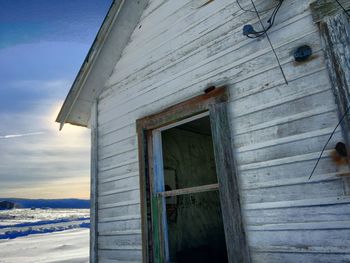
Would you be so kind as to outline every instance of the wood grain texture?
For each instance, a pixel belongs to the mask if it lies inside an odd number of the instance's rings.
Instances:
[[[211,123],[215,157],[216,167],[218,177],[220,198],[224,225],[228,256],[230,263],[249,263],[250,261],[249,251],[247,243],[241,211],[240,195],[240,191],[237,176],[237,167],[234,159],[233,152],[231,147],[232,143],[231,138],[230,125],[228,122],[229,118],[227,114],[227,104],[223,103],[219,103],[211,106],[210,111],[210,119]]]
[[[90,205],[91,203],[90,210],[90,263],[98,263],[98,242],[97,244],[98,236],[98,184],[99,186],[98,179],[98,129],[97,125],[98,121],[97,120],[98,116],[97,109],[97,101],[95,101],[91,110],[91,118],[90,122],[91,128],[91,157],[90,180],[90,187],[91,185],[90,194]]]
[[[319,22],[325,19],[325,18],[333,16],[343,11],[341,7],[336,1],[332,0],[316,0],[310,4],[311,9],[314,22]],[[350,10],[350,2],[346,0],[338,0],[341,5],[347,10]]]
[[[348,249],[342,255],[342,242],[347,242],[349,238],[341,235],[342,230],[335,227],[335,222],[346,221],[350,213],[349,199],[338,176],[349,173],[349,167],[336,165],[332,159],[333,149],[336,142],[345,140],[344,134],[339,130],[328,146],[312,180],[307,179],[327,137],[332,131],[339,120],[338,108],[333,95],[333,81],[329,76],[320,35],[320,28],[314,23],[309,1],[291,0],[285,1],[270,32],[270,36],[290,84],[285,85],[268,43],[265,39],[253,40],[245,38],[242,34],[242,25],[249,23],[255,25],[259,22],[255,14],[243,12],[233,0],[216,1],[197,9],[191,9],[192,0],[167,1],[151,0],[142,15],[140,20],[101,94],[98,110],[99,164],[99,190],[104,197],[98,210],[100,227],[118,237],[123,231],[139,230],[153,232],[140,223],[141,214],[145,215],[136,193],[139,182],[141,186],[141,201],[144,194],[141,181],[137,179],[144,169],[138,162],[145,156],[136,154],[146,146],[137,142],[137,120],[163,111],[171,106],[202,94],[204,89],[211,85],[226,86],[228,92],[227,103],[233,151],[236,161],[238,182],[241,190],[242,211],[247,230],[247,243],[251,248],[251,260],[258,263],[291,262],[349,262]],[[129,236],[130,245],[121,247],[113,246],[99,251],[101,262],[114,260],[119,261],[141,262],[141,246],[136,244],[136,240]],[[312,57],[306,63],[296,63],[293,58],[294,48],[305,44],[310,45],[314,51]],[[174,121],[181,111],[180,107],[170,113],[163,123]],[[257,8],[264,9],[271,7],[272,1],[256,0]],[[311,229],[310,238],[301,243],[306,226]],[[333,244],[327,243],[327,232],[332,239]],[[290,224],[294,230],[281,230]],[[154,128],[158,126],[151,123],[147,128]],[[328,225],[333,229],[318,229]],[[336,29],[329,34],[338,34]]]
[[[337,12],[333,12],[333,16],[324,17],[319,20],[319,26],[326,59],[326,64],[328,69],[328,73],[331,80],[333,92],[337,102],[339,114],[341,119],[349,111],[350,103],[350,18],[345,14],[343,10],[337,10]],[[348,113],[341,125],[345,141],[350,146],[350,118]],[[346,194],[350,194],[350,178],[343,178]],[[350,3],[348,2],[344,3],[345,8],[350,9]]]
[[[319,24],[321,36],[323,40],[325,54],[328,71],[331,80],[334,96],[335,94],[341,117],[346,111],[349,106],[350,96],[350,49],[349,51],[350,43],[350,22],[348,17],[340,11],[337,15],[323,19]],[[347,117],[344,123],[344,130],[349,144],[349,137],[350,117]]]

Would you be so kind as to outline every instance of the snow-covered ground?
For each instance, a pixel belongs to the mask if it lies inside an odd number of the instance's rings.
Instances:
[[[29,235],[62,231],[75,228],[89,228],[89,209],[37,209],[33,210],[29,209],[15,209],[13,210],[0,211],[0,240],[5,239],[11,239]]]
[[[2,263],[21,262],[19,263],[30,262],[88,262],[89,246],[89,209],[83,209],[13,209],[15,210],[0,211],[0,262]]]
[[[31,235],[10,240],[0,240],[0,263],[54,263],[84,263],[89,262],[89,230],[81,228],[79,229],[70,230],[46,234]]]

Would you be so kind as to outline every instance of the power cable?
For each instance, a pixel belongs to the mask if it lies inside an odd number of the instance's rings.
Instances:
[[[276,15],[283,2],[283,0],[280,0],[279,5],[274,11],[272,23],[270,23],[270,27],[266,30],[262,21],[259,13],[255,5],[253,0],[251,0],[252,5],[263,29],[263,34],[261,35],[265,34],[268,41],[275,56],[279,67],[286,84],[288,85],[288,81],[285,74],[279,59],[274,47],[273,46],[273,45],[267,31],[271,28],[274,22],[275,18]],[[261,36],[260,34],[259,36]]]
[[[244,26],[243,29],[243,34],[249,38],[258,38],[264,35],[268,31],[271,29],[274,24],[276,16],[284,0],[279,0],[279,1],[278,5],[275,6],[273,11],[269,19],[267,20],[268,26],[266,27],[263,26],[263,30],[259,31],[256,31],[253,27],[253,26],[249,24]],[[255,9],[254,13],[260,14],[255,5]]]
[[[350,14],[348,10],[346,10],[344,6],[338,1],[340,0],[335,0],[340,7],[342,8],[346,15],[350,18]]]
[[[239,7],[242,11],[255,13],[255,11],[253,10],[246,9],[241,5],[240,0],[236,0],[237,3]],[[263,13],[270,11],[278,6],[278,4],[270,8],[264,9],[266,10],[261,10],[258,12]]]
[[[325,150],[328,144],[332,138],[336,131],[339,126],[345,118],[347,115],[350,109],[350,105],[346,110],[345,112],[334,129],[331,134],[323,148],[320,154],[320,155],[317,160],[309,177],[309,181],[310,180],[314,173],[318,165],[319,161],[320,161]]]

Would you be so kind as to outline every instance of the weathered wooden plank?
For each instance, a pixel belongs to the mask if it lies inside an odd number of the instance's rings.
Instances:
[[[299,207],[316,206],[328,205],[339,204],[347,204],[350,202],[350,198],[347,196],[341,196],[337,197],[333,197],[323,198],[304,200],[283,201],[279,202],[268,202],[264,203],[246,204],[243,209],[250,210],[270,209],[281,208]]]
[[[133,219],[130,217],[124,217],[128,219],[125,220],[111,221],[101,223],[100,221],[98,224],[98,228],[99,226],[100,233],[116,233],[113,231],[120,231],[135,230],[139,230],[140,234],[141,232],[141,218]]]
[[[331,197],[337,197],[343,195],[344,191],[343,182],[341,178],[337,178],[332,181],[328,181],[313,183],[294,185],[281,186],[268,188],[264,188],[254,189],[242,191],[242,199],[245,204],[255,203],[276,202],[288,200],[290,201],[297,200],[313,199]]]
[[[307,160],[316,160],[320,157],[320,152],[313,152],[315,153],[304,154],[296,156],[289,157],[270,160],[257,163],[246,164],[240,166],[240,170],[245,170],[258,169],[268,167],[277,166],[291,163],[300,162]],[[332,150],[324,151],[324,155],[322,155],[322,158],[327,158],[325,157],[331,156]]]
[[[117,142],[112,142],[111,144],[105,143],[107,144],[102,144],[99,146],[99,150],[100,156],[99,154],[100,159],[103,159],[129,151],[134,150],[138,151],[137,150],[137,139],[136,134],[134,135],[129,137],[124,140]]]
[[[330,128],[326,128],[322,129],[313,131],[300,133],[301,134],[292,135],[276,139],[265,141],[258,143],[251,144],[237,148],[236,151],[240,153],[245,153],[259,149],[262,149],[288,143],[300,141],[305,140],[311,138],[327,135],[330,135],[334,129]]]
[[[303,179],[307,180],[314,166],[317,157],[315,156],[312,158],[303,160],[299,162],[293,162],[286,164],[286,163],[276,166],[272,166],[262,167],[258,169],[246,170],[247,171],[240,170],[239,176],[241,181],[242,185],[247,186],[252,186],[256,187],[260,185],[265,186],[274,182],[278,183],[284,180],[287,185],[291,180]],[[334,174],[339,171],[339,167],[335,165],[333,160],[330,156],[329,158],[323,158],[320,162],[318,166],[315,174],[315,178],[322,179],[322,174]]]
[[[113,111],[113,117],[115,121],[103,124],[102,123],[101,130],[101,135],[113,129],[114,127],[109,128],[109,126],[114,125],[125,125],[130,124],[130,116],[135,116],[132,118],[139,118],[140,114],[135,112],[130,112],[126,115],[121,114],[116,117],[115,115],[115,111]],[[300,75],[309,72],[309,71],[314,72],[315,70],[319,71],[319,68],[323,65],[317,60],[309,63],[307,67],[298,66],[296,69],[295,66],[291,66],[291,70],[287,69],[290,67],[285,68],[286,71],[290,71],[291,77],[299,78]],[[252,77],[255,75],[244,75],[243,79],[237,76],[230,76],[228,72],[226,72],[225,80],[232,85],[241,81],[244,80],[244,82],[250,82]],[[260,79],[270,76],[269,82],[267,84],[273,87],[273,82],[274,80],[273,76],[280,76],[276,74],[268,74],[264,71],[259,72],[255,82],[252,79],[252,85],[254,84],[256,88],[257,82],[260,82]],[[179,90],[172,95],[175,101],[175,96],[182,94],[179,92],[184,92],[189,93],[188,89],[186,90]],[[140,108],[140,110],[148,112],[147,108],[151,106],[150,105]],[[105,116],[110,114],[104,111],[101,117]],[[118,104],[113,97],[113,103],[114,105]],[[293,78],[290,78],[291,85],[293,85]],[[156,96],[163,94],[164,93],[158,93]],[[120,136],[116,137],[115,134],[113,138],[119,138]],[[233,99],[237,99],[237,96],[234,96]],[[196,86],[196,90],[197,89],[201,87]],[[323,76],[320,73],[319,76]],[[147,100],[149,97],[147,95]],[[232,94],[236,95],[235,93]],[[129,109],[130,111],[130,104]]]
[[[247,227],[248,231],[282,231],[287,230],[291,231],[296,230],[318,230],[339,229],[350,229],[350,222],[347,220],[339,221],[333,220],[335,221],[328,222],[328,221],[324,222],[320,221],[313,222],[309,222],[281,224],[276,224],[254,225],[248,225]]]
[[[250,262],[249,252],[241,213],[240,192],[237,177],[237,170],[231,146],[232,144],[230,126],[228,122],[229,118],[227,115],[227,104],[221,103],[212,106],[210,110],[210,117],[211,123],[215,157],[216,167],[218,177],[220,198],[222,212],[225,231],[225,235],[227,246],[229,262]]]
[[[136,261],[124,260],[120,260],[112,259],[112,260],[100,258],[99,262],[104,263],[139,263],[142,261],[138,260]]]
[[[323,20],[327,17],[332,16],[343,11],[341,7],[337,2],[338,1],[330,0],[316,0],[310,4],[311,9],[314,22],[319,22]],[[350,10],[350,5],[349,1],[345,0],[338,0],[341,5],[346,9]]]
[[[138,114],[143,114],[141,113],[147,114],[148,112],[153,113],[154,111],[155,105],[157,105],[161,108],[169,105],[169,101],[175,99],[175,95],[179,100],[184,95],[179,92],[181,91],[185,91],[191,95],[191,89],[189,88],[185,89],[185,87],[177,91],[173,89],[169,90],[170,94],[163,92],[164,95],[160,101],[153,99],[160,95],[159,90],[152,90],[147,96],[147,100],[150,99],[149,103],[146,105],[144,105],[145,97],[142,102],[140,97],[138,97],[139,103],[135,100],[135,111],[138,111]],[[231,70],[235,71],[235,72],[239,71],[239,75],[240,74],[244,75],[244,70],[245,67],[250,68],[256,66],[249,65],[245,65],[244,68],[238,67]],[[214,75],[218,74],[219,69],[215,70],[210,73]],[[192,88],[197,90],[198,95],[198,89],[201,86],[193,86]],[[264,56],[264,60],[266,59],[271,60],[271,59],[268,55]],[[202,80],[206,79],[210,79],[210,76],[204,76]],[[129,108],[125,108],[125,112],[127,110],[130,114],[130,105]],[[191,82],[201,81],[198,79],[194,80]],[[224,75],[231,73],[225,72],[227,74],[220,73]],[[258,61],[254,61],[253,64],[254,64]],[[121,114],[125,114],[122,111]],[[231,68],[231,65],[228,67]],[[247,77],[246,75],[243,77]],[[117,121],[116,119],[113,121]],[[263,58],[260,59],[263,60]]]
[[[138,125],[137,128],[138,141],[139,157],[140,191],[141,214],[141,218],[142,240],[142,261],[147,263],[153,255],[153,248],[151,244],[151,239],[152,229],[149,225],[149,220],[151,199],[150,188],[151,188],[149,164],[149,148],[153,146],[149,141],[149,132],[143,127]]]
[[[349,103],[350,97],[350,36],[350,25],[349,10],[346,15],[342,9],[337,11],[333,11],[334,15],[327,17],[325,17],[319,22],[319,26],[325,54],[328,71],[331,82],[331,86],[337,102],[340,118],[344,120],[341,125],[345,141],[349,146],[350,142],[350,118],[348,113],[350,105]],[[329,10],[331,5],[328,1],[318,1],[318,6],[322,10],[313,10],[315,14],[319,14],[324,15],[325,9]],[[346,190],[346,194],[350,194],[350,181],[347,177],[344,181],[344,186]],[[350,9],[350,4],[348,0],[342,3],[345,8]]]
[[[123,262],[121,263],[128,262],[142,262],[142,253],[139,247],[127,247],[124,249],[101,249],[99,252],[99,261],[110,260],[114,262]]]
[[[137,171],[137,173],[133,173],[132,172],[131,177],[129,173],[125,176],[120,176],[116,178],[117,180],[114,178],[108,180],[104,183],[100,182],[99,186],[99,190],[101,195],[107,195],[120,192],[124,189],[128,189],[135,188],[139,189],[139,180],[138,176],[139,174]]]
[[[137,176],[138,163],[122,162],[123,157],[130,157],[127,152],[138,149],[134,142],[128,140],[136,136],[135,119],[151,114],[200,93],[209,83],[228,83],[232,102],[228,106],[232,115],[232,133],[234,145],[240,147],[237,152],[237,159],[243,168],[239,173],[245,196],[258,203],[243,205],[248,223],[260,224],[304,223],[315,227],[312,222],[319,220],[330,221],[347,220],[349,205],[347,200],[338,197],[343,188],[337,183],[336,174],[339,170],[333,164],[329,154],[324,156],[317,170],[319,177],[309,182],[305,179],[314,162],[320,146],[337,121],[336,106],[332,100],[321,52],[317,29],[312,23],[308,3],[290,0],[280,12],[276,25],[270,33],[291,85],[285,86],[271,55],[267,41],[252,42],[241,35],[241,26],[245,23],[257,23],[256,15],[239,12],[236,3],[216,1],[198,12],[188,9],[190,1],[167,2],[151,1],[154,6],[144,14],[140,29],[136,30],[122,58],[107,85],[112,88],[102,94],[99,126],[101,159],[111,159],[110,163],[104,161],[104,166],[108,168],[100,173],[103,184],[100,189],[106,194],[121,200],[118,191],[128,191]],[[273,251],[262,251],[253,253],[253,262],[329,262],[346,261],[346,255],[334,256],[340,249],[335,246],[333,250],[315,246],[309,250],[327,253],[326,260],[315,253],[305,253],[302,248],[287,252],[281,247]],[[118,200],[108,200],[105,207],[99,210],[100,220],[105,221],[99,225],[106,231],[137,230],[138,219],[127,219],[140,214],[139,204],[118,205]],[[311,44],[316,58],[299,66],[292,61],[292,52],[297,45]],[[140,248],[129,246],[129,258],[124,250],[103,250],[100,258],[113,258],[117,260],[133,260],[132,250],[138,251],[141,260]],[[286,232],[283,237],[291,244],[301,237]],[[254,168],[245,165],[256,162],[265,161]],[[297,198],[322,197],[308,200],[289,200]],[[333,142],[341,138],[339,132]],[[121,161],[121,166],[111,164]],[[330,193],[336,196],[325,198]]]
[[[321,247],[303,247],[281,246],[269,246],[271,247],[265,246],[267,247],[255,247],[251,249],[255,252],[260,252],[267,253],[265,252],[278,253],[295,253],[326,254],[349,254],[350,256],[350,247],[331,247],[333,246],[325,247],[321,246]]]
[[[322,136],[309,137],[309,138],[283,143],[276,145],[259,148],[249,151],[240,153],[237,162],[241,165],[243,165],[251,163],[290,157],[296,156],[302,154],[306,154],[321,151],[324,143],[329,137],[332,131],[329,132],[329,133]],[[327,150],[333,150],[337,143],[343,141],[343,135],[339,131],[331,140],[328,146],[327,145]]]
[[[139,167],[137,162],[135,159],[135,162],[128,163],[121,166],[113,167],[115,168],[108,169],[104,171],[100,171],[100,174],[99,174],[102,180],[107,179],[114,178],[120,176],[125,176],[128,174],[133,173],[137,171]]]
[[[307,205],[303,207],[298,206],[296,207],[292,207],[270,208],[255,210],[244,210],[247,225],[277,224],[285,223],[286,224],[298,222],[315,222],[317,221],[330,222],[338,220],[348,220],[350,217],[350,203],[337,204],[332,204],[334,203],[323,205]]]
[[[310,246],[325,247],[329,246],[336,247],[346,247],[350,246],[350,241],[349,239],[350,229],[345,229],[340,230],[338,229],[306,230],[302,229],[303,230],[296,230],[290,231],[286,230],[274,231],[249,231],[249,238],[251,246],[291,246],[306,247]]]
[[[113,129],[106,129],[106,125],[99,124],[100,137],[101,143],[101,147],[106,147],[115,143],[120,143],[126,140],[132,136],[133,136],[137,135],[135,133],[136,127],[134,122],[131,123],[129,119],[129,122],[124,125],[123,124],[123,123],[108,123],[113,125]],[[103,113],[98,115],[103,116]]]
[[[243,176],[239,176],[242,189],[246,190],[257,189],[277,187],[283,186],[287,186],[305,184],[320,182],[333,181],[338,180],[344,176],[348,176],[350,175],[349,171],[345,171],[343,172],[337,172],[325,174],[318,174],[313,178],[309,179],[307,176],[297,177],[294,173],[292,178],[286,178],[271,180],[270,181],[266,179],[263,181],[257,181],[259,182],[252,181],[248,179]]]
[[[209,37],[213,37],[212,43],[220,43],[219,40],[224,40],[228,38],[228,37],[235,42],[227,46],[231,46],[229,47],[237,46],[237,40],[247,40],[242,36],[241,32],[241,28],[244,24],[248,23],[252,24],[257,22],[256,16],[250,14],[239,12],[241,13],[241,17],[234,17],[234,20],[230,24],[226,25],[225,29],[231,33],[229,35],[227,31],[220,39],[216,34],[220,32],[217,26],[213,28],[209,28],[210,30],[206,31],[207,25],[203,25],[204,27],[202,32],[206,33]],[[281,13],[279,17],[283,20],[288,18],[282,16],[287,16],[292,19],[298,16],[298,14],[309,10],[306,8],[307,4],[306,2],[305,6],[301,5],[295,5],[288,11],[296,11],[296,13],[286,12]],[[192,47],[192,50],[203,47],[205,43],[199,43],[193,40],[193,36],[197,36],[199,34],[194,34],[193,35],[191,31],[191,36],[187,37],[183,37],[183,42],[184,40],[189,44],[195,45],[195,48]],[[159,57],[157,57],[157,54],[163,54],[165,53],[158,49],[155,55],[153,53],[154,61],[159,61]],[[171,52],[169,50],[165,50],[166,54],[169,55],[173,52],[174,54],[174,49],[171,49]],[[189,52],[182,50],[176,53],[180,55]],[[280,20],[276,25],[276,29],[282,24]],[[214,20],[216,19],[213,17],[212,21],[222,21],[222,18]],[[306,25],[311,25],[311,23],[304,23],[304,29]],[[123,66],[121,65],[119,70],[123,71]],[[235,28],[234,34],[232,34],[232,28]],[[148,61],[145,57],[141,61]],[[129,71],[135,73],[135,69]],[[124,74],[121,72],[119,75],[120,77]],[[248,21],[252,19],[250,18],[254,18],[254,21]],[[293,1],[289,4],[293,5]],[[163,49],[168,47],[164,46]],[[216,50],[213,47],[212,50]],[[120,78],[119,80],[116,82],[120,82]],[[230,12],[236,14],[235,12]],[[134,56],[139,58],[139,56]]]
[[[132,229],[134,230],[130,230],[112,231],[107,231],[103,232],[101,231],[99,232],[100,236],[115,238],[117,238],[123,236],[140,236],[141,234],[141,230],[139,229]]]
[[[140,200],[136,199],[135,200],[131,200],[118,202],[119,201],[107,204],[100,204],[99,206],[99,210],[111,208],[122,207],[134,205],[138,205],[140,204]]]
[[[138,153],[137,150],[133,150],[123,153],[100,160],[99,161],[98,166],[99,164],[99,169],[102,171],[117,167],[117,166],[121,166],[130,163],[135,160],[137,161],[138,155],[137,157]]]
[[[284,252],[256,252],[252,253],[252,257],[255,262],[264,263],[292,263],[299,262],[318,263],[341,262],[349,262],[350,258],[350,254],[343,254],[333,253],[335,254],[327,253],[322,253],[321,251],[318,253],[306,253],[308,252],[300,253],[292,253],[282,251]]]
[[[116,209],[113,207],[102,209],[98,210],[98,213],[99,221],[107,220],[111,220],[109,219],[122,216],[132,216],[140,214],[140,206],[139,201],[134,201],[136,202],[129,203],[128,205],[120,206]]]
[[[107,177],[101,178],[99,186],[102,187],[107,187],[110,185],[111,185],[111,187],[118,181],[125,179],[127,179],[135,177],[139,175],[139,173],[137,170],[136,172],[132,171],[130,172],[123,173],[121,174],[117,174]],[[104,186],[104,184],[107,184],[108,186]]]
[[[175,122],[191,116],[197,114],[204,112],[208,110],[210,105],[220,102],[228,101],[227,100],[226,90],[224,86],[219,88],[216,88],[212,91],[177,104],[166,109],[160,112],[143,118],[138,120],[138,125],[143,127],[146,129],[154,129],[159,128],[165,125],[168,125]]]
[[[236,147],[240,147],[272,140],[296,135],[329,127],[335,127],[337,119],[336,105],[331,105],[333,106],[319,107],[303,112],[277,118],[260,123],[256,117],[257,124],[251,122],[251,126],[245,126],[243,120],[237,121],[237,126],[243,126],[242,128],[233,125],[233,131],[236,139],[235,144]]]
[[[114,222],[123,221],[132,220],[141,219],[141,215],[140,214],[136,214],[134,215],[125,215],[113,217],[107,217],[102,219],[102,218],[99,219],[99,223],[103,223]]]
[[[255,42],[248,42],[243,50],[239,50],[236,46],[232,46],[220,54],[210,57],[196,65],[191,67],[185,67],[185,69],[176,74],[169,72],[169,78],[164,78],[162,79],[156,78],[156,82],[152,84],[144,82],[141,82],[142,87],[133,86],[133,94],[128,94],[128,97],[121,93],[114,101],[113,108],[109,109],[114,111],[123,112],[126,110],[130,111],[130,108],[125,108],[130,105],[130,103],[137,105],[146,93],[150,93],[159,88],[165,89],[166,86],[173,85],[175,80],[187,85],[198,83],[203,78],[198,78],[198,76],[208,77],[220,71],[225,71],[226,76],[229,69],[235,69],[236,74],[239,73],[247,74],[247,69],[242,68],[242,64],[246,64],[247,66],[254,62],[258,63],[261,59],[265,62],[258,64],[274,65],[273,58],[270,53],[271,49],[267,44],[262,47],[257,46]],[[290,56],[290,45],[294,45],[293,41],[298,42],[298,40],[287,34],[285,42],[281,43],[275,48],[282,61],[286,58]],[[213,64],[218,65],[222,66],[213,71]],[[315,41],[311,41],[309,42],[320,44],[315,37]],[[306,40],[302,39],[299,43],[302,43]],[[238,54],[232,57],[232,53]],[[237,68],[241,68],[237,73]],[[249,69],[250,73],[252,70],[250,67]],[[318,47],[314,47],[316,52],[317,48]],[[154,79],[150,78],[146,81]],[[104,107],[108,105],[104,103]],[[132,90],[128,90],[129,93]]]
[[[113,193],[106,195],[107,194],[102,194],[100,193],[99,197],[100,201],[99,201],[102,207],[105,207],[109,205],[115,204],[116,200],[118,200],[118,203],[123,202],[125,202],[129,200],[136,200],[141,197],[140,196],[139,191],[139,186],[137,185],[135,186],[118,190]]]
[[[182,195],[187,194],[200,193],[209,191],[218,190],[219,186],[218,184],[210,184],[212,185],[207,185],[194,187],[186,188],[175,190],[162,192],[158,193],[158,195],[164,197],[168,197]]]
[[[98,212],[98,207],[99,203],[98,196],[98,144],[98,103],[96,100],[91,110],[91,121],[90,119],[91,127],[91,157],[90,180],[90,232],[90,263],[97,263],[98,255]]]
[[[101,263],[140,263],[140,261],[139,260],[135,261],[127,260],[122,260],[110,259],[106,259],[100,258],[99,261]]]
[[[306,83],[301,79],[296,81],[292,81],[288,86],[284,85],[264,90],[251,96],[245,97],[241,99],[236,99],[232,104],[232,111],[236,112],[235,118],[239,118],[246,117],[247,115],[260,112],[260,115],[267,114],[276,115],[280,108],[289,107],[291,110],[296,111],[295,107],[301,107],[306,108],[312,105],[318,106],[321,103],[317,103],[318,100],[325,101],[324,97],[332,95],[329,89],[329,81],[327,75],[319,76],[315,75],[314,77],[318,77],[320,82],[310,83]],[[254,105],[254,107],[249,107],[246,105]],[[311,100],[308,104],[305,100]],[[295,106],[289,105],[295,102]]]
[[[231,45],[229,45],[227,50],[224,50],[224,53],[209,57],[198,58],[198,61],[202,61],[199,65],[195,65],[196,68],[202,67],[204,70],[203,64],[204,66],[207,60],[212,61],[221,57],[226,53],[240,50],[241,52],[245,52],[244,53],[239,56],[245,57],[243,56],[250,53],[247,53],[248,52],[250,48],[246,47],[248,43],[251,47],[251,51],[256,57],[260,54],[253,51],[257,51],[257,47],[255,43],[250,41],[249,41],[241,36],[241,28],[237,28],[237,32],[235,33],[236,37],[237,38],[244,40],[244,44],[243,42],[242,45],[237,46],[237,43],[231,43]],[[286,34],[286,36],[282,38],[287,40],[290,40],[288,41],[296,40],[296,37],[291,36],[290,34]],[[179,70],[181,70],[186,69],[187,71],[194,67],[195,66],[189,67],[185,65],[179,65]],[[170,77],[175,75],[173,70],[168,73],[166,72],[162,72],[162,75],[167,74],[169,74]],[[119,90],[120,94],[120,99],[123,99],[121,98],[127,99],[127,97],[123,95],[123,92]],[[269,50],[267,43],[261,43],[262,46],[263,44],[264,49]],[[144,85],[149,86],[147,87],[151,86],[150,83],[144,83]],[[192,57],[193,60],[194,58],[197,62],[197,57]],[[145,88],[140,88],[140,91],[145,90]],[[129,97],[134,95],[136,94],[129,94]],[[207,56],[206,53],[203,53],[204,56]],[[244,50],[241,50],[239,48],[240,47]],[[149,78],[150,80],[153,78]],[[144,77],[148,77],[148,74],[147,76]],[[290,30],[287,31],[290,32]],[[215,48],[212,49],[215,50]],[[305,21],[304,24],[305,26]],[[282,33],[284,32],[283,30]],[[273,33],[272,36],[273,38]],[[205,51],[204,49],[203,52]],[[118,102],[117,105],[119,104]]]
[[[332,88],[335,95],[341,117],[346,111],[349,106],[350,92],[350,53],[349,49],[350,45],[350,19],[345,14],[339,13],[338,15],[324,19],[320,24],[320,30],[323,41],[324,49],[329,76],[331,80]],[[344,133],[349,144],[350,117],[347,117],[345,122],[343,123]]]

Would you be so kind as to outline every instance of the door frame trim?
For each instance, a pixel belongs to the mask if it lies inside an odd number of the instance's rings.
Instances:
[[[165,263],[166,252],[163,246],[163,231],[160,222],[161,218],[154,216],[155,213],[159,215],[163,211],[157,211],[162,208],[153,197],[151,189],[154,189],[153,177],[154,173],[153,152],[154,143],[153,132],[156,130],[160,131],[164,129],[187,119],[209,112],[213,137],[215,158],[219,183],[220,201],[222,205],[225,234],[229,263],[246,263],[250,262],[250,257],[242,216],[236,167],[234,159],[231,134],[231,130],[227,111],[228,93],[226,87],[219,87],[207,93],[192,98],[165,109],[160,112],[137,120],[136,123],[138,136],[139,158],[140,186],[142,229],[142,251],[144,263]]]

